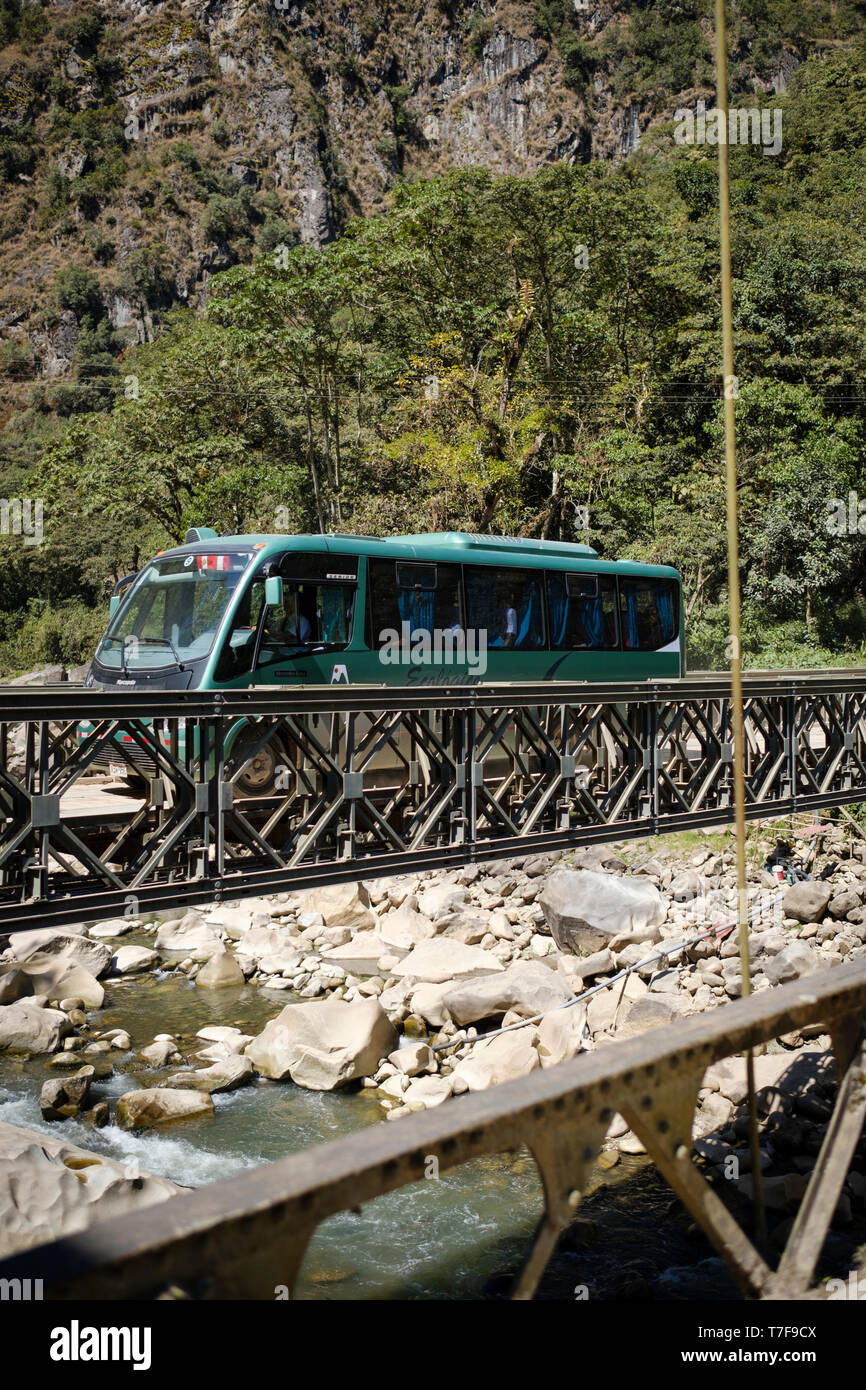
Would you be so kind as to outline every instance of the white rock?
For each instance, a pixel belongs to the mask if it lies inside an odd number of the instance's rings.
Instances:
[[[560,950],[578,954],[582,951],[597,951],[610,944],[611,940],[656,941],[661,935],[659,928],[666,915],[666,906],[657,888],[645,879],[627,879],[588,870],[557,869],[550,875],[539,898],[548,926]]]
[[[804,942],[795,940],[765,962],[763,966],[764,973],[771,984],[778,984],[793,980],[809,974],[820,968],[821,962],[816,952]]]
[[[287,937],[278,929],[257,925],[249,928],[237,941],[235,951],[238,958],[254,960],[258,969],[259,961],[284,952],[293,950]]]
[[[156,947],[160,950],[179,952],[189,955],[204,952],[209,955],[223,948],[220,935],[213,927],[207,925],[201,916],[195,912],[189,912],[179,921],[167,921],[160,926],[156,936]]]
[[[288,1076],[297,1084],[314,1090],[330,1090],[358,1077],[373,1074],[381,1058],[395,1050],[397,1038],[393,1027],[376,999],[350,1004],[337,1000],[288,1005],[246,1048],[246,1054],[260,1074],[278,1080]]]
[[[617,1034],[626,1037],[633,1036],[654,1027],[662,1026],[690,1013],[692,1009],[692,1002],[681,995],[649,994],[631,1005],[626,1016],[617,1027]]]
[[[133,919],[121,918],[91,925],[88,929],[88,935],[92,938],[99,941],[112,940],[125,935],[132,931],[137,924]]]
[[[620,986],[601,990],[587,1001],[587,1021],[591,1034],[607,1031],[613,1027],[615,1018],[620,1022],[628,1012],[629,1002],[624,999],[620,1000]]]
[[[188,1072],[182,1072],[170,1077],[167,1083],[172,1088],[200,1090],[212,1094],[235,1090],[253,1080],[253,1065],[248,1057],[233,1053],[215,1060],[212,1066]]]
[[[504,968],[501,962],[489,952],[441,937],[417,944],[393,969],[393,974],[399,978],[411,977],[423,982],[435,984],[482,975],[502,973]]]
[[[173,1040],[169,1039],[159,1039],[141,1050],[141,1057],[156,1069],[161,1069],[170,1061],[178,1060],[180,1055]]]
[[[412,1077],[423,1071],[432,1065],[435,1055],[428,1044],[417,1039],[397,1049],[389,1055],[388,1060],[400,1072],[407,1076]]]
[[[452,883],[441,883],[424,889],[418,896],[418,912],[434,921],[448,913],[460,908],[467,900],[467,892],[465,888]]]
[[[389,956],[394,955],[397,948],[387,942],[375,931],[361,931],[354,935],[351,941],[323,952],[321,960],[341,966],[347,972],[360,975],[372,975],[378,973],[381,961]]]
[[[310,892],[304,896],[303,911],[319,913],[327,926],[348,926],[356,930],[370,929],[376,925],[376,918],[369,905],[369,895],[363,883],[328,884]]]
[[[23,962],[38,954],[42,956],[61,956],[78,964],[96,979],[107,970],[111,962],[112,952],[109,946],[88,936],[82,927],[80,933],[62,928],[44,928],[16,932],[11,935],[9,950],[12,959],[17,962]]]
[[[412,1081],[403,1094],[403,1103],[411,1110],[418,1110],[436,1107],[449,1098],[452,1093],[452,1083],[450,1078],[435,1076],[422,1076]]]
[[[135,945],[127,945],[119,948],[112,959],[112,968],[115,973],[122,975],[131,974],[150,969],[158,965],[160,960],[158,953],[146,947]]]
[[[578,1004],[565,1009],[560,1009],[545,1016],[537,1026],[537,1047],[542,1067],[550,1067],[575,1056],[581,1049],[586,1019],[586,1006]]]
[[[413,983],[409,1003],[410,1012],[417,1015],[427,1023],[439,1028],[450,1020],[450,1015],[444,1007],[444,997],[452,987],[452,982],[448,981],[442,984],[433,984],[425,983],[415,987]],[[386,996],[383,994],[383,1004]]]
[[[379,937],[390,947],[396,948],[401,952],[407,952],[420,941],[432,938],[436,935],[436,930],[430,918],[423,915],[405,904],[394,912],[385,913],[380,919],[377,927]]]
[[[52,999],[79,998],[87,1008],[101,1008],[104,998],[104,989],[95,976],[72,956],[64,954],[53,955],[35,952],[22,962],[20,969],[29,978],[34,994],[42,994]]]
[[[182,1191],[172,1182],[149,1174],[130,1172],[128,1164],[78,1147],[64,1139],[0,1122],[0,1258],[84,1230],[92,1221],[128,1214]],[[88,1181],[80,1180],[83,1172]]]
[[[40,1054],[54,1052],[59,1048],[61,1041],[71,1030],[71,1025],[65,1013],[41,1006],[35,999],[24,999],[0,1007],[0,1051],[7,1050]]]
[[[539,1053],[534,1045],[538,1032],[533,1024],[473,1045],[467,1058],[460,1061],[452,1074],[455,1081],[459,1079],[471,1091],[483,1090],[492,1085],[516,1079],[529,1074],[540,1065]]]
[[[568,985],[560,974],[538,961],[518,961],[497,975],[480,976],[450,987],[442,998],[442,1006],[454,1021],[462,1025],[514,1010],[524,1017],[529,1017],[564,1004],[573,995]]]
[[[214,1113],[214,1105],[209,1094],[192,1090],[156,1087],[127,1092],[118,1099],[115,1112],[116,1122],[121,1129],[141,1129],[164,1125],[188,1118],[196,1118]]]
[[[256,968],[265,975],[288,974],[295,973],[301,966],[301,954],[290,947],[270,953],[257,958]]]
[[[223,950],[214,953],[197,974],[195,981],[196,987],[204,989],[217,989],[235,987],[244,984],[245,978],[240,966],[234,956]]]

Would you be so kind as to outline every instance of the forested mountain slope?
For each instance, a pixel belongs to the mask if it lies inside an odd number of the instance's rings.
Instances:
[[[379,5],[44,5],[1,0],[0,169],[4,182],[0,260],[0,317],[5,495],[44,500],[43,543],[1,540],[2,666],[85,655],[104,613],[106,585],[195,521],[233,529],[395,529],[454,526],[590,539],[602,552],[668,560],[684,569],[698,654],[716,658],[723,636],[723,502],[719,473],[716,152],[675,142],[675,110],[712,100],[711,4],[540,3]],[[825,523],[829,501],[866,491],[862,471],[866,63],[863,3],[748,3],[731,7],[733,103],[782,113],[784,137],[776,157],[754,146],[732,150],[740,430],[747,618],[762,660],[826,659],[822,643],[855,658],[862,642],[863,539],[857,528],[832,536]]]

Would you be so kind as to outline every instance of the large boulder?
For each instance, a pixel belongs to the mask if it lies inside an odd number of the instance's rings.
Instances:
[[[87,932],[88,936],[98,941],[110,941],[130,933],[137,925],[136,921],[126,918],[110,919],[108,921],[94,924],[88,927]]]
[[[806,942],[795,939],[775,955],[770,957],[763,965],[764,974],[771,984],[778,984],[791,981],[818,970],[822,964],[817,954]]]
[[[818,880],[804,880],[789,886],[782,899],[782,910],[785,916],[803,923],[809,923],[822,920],[833,895],[833,889],[828,883]]]
[[[431,919],[404,903],[395,911],[385,914],[379,919],[378,934],[387,946],[395,948],[402,953],[409,950],[421,941],[429,939],[436,935],[436,929]]]
[[[507,1032],[489,1040],[476,1043],[472,1048],[469,1056],[458,1063],[451,1077],[452,1085],[462,1084],[470,1091],[477,1091],[527,1075],[540,1066],[540,1056],[534,1045],[537,1035],[535,1026],[528,1026]]]
[[[542,1067],[546,1068],[571,1059],[581,1050],[586,1021],[586,1005],[577,1004],[571,1007],[560,1009],[546,1015],[537,1026],[537,1040],[536,1044]]]
[[[238,939],[235,950],[238,957],[252,959],[257,968],[260,961],[279,953],[293,949],[288,936],[278,929],[259,925],[252,927]]]
[[[399,978],[411,977],[419,981],[437,984],[451,980],[466,979],[476,976],[503,973],[504,965],[491,952],[444,937],[437,937],[418,944],[391,970],[391,974]]]
[[[231,1053],[217,1060],[209,1067],[187,1072],[180,1072],[168,1078],[165,1085],[172,1088],[197,1090],[211,1094],[234,1090],[253,1080],[253,1065],[248,1057]]]
[[[22,962],[21,970],[29,978],[34,994],[43,995],[55,1000],[70,998],[80,999],[86,1008],[101,1008],[104,998],[104,988],[91,972],[77,962],[75,958],[64,954],[56,955],[35,953]]]
[[[327,927],[348,926],[355,930],[371,929],[376,923],[376,917],[370,908],[368,891],[363,883],[326,884],[306,894],[303,901],[303,911],[320,913]]]
[[[75,962],[97,978],[109,968],[113,951],[103,942],[94,940],[84,932],[83,927],[79,933],[66,928],[42,928],[12,933],[9,949],[15,962],[23,962],[38,954],[42,956],[62,956]]]
[[[558,869],[550,875],[538,900],[552,935],[560,950],[576,954],[599,951],[616,939],[619,943],[656,941],[660,936],[659,928],[666,915],[666,905],[657,888],[646,879],[620,878],[587,870]]]
[[[196,1090],[154,1087],[127,1092],[118,1099],[116,1106],[116,1122],[121,1128],[129,1130],[151,1128],[190,1118],[196,1118],[214,1113],[214,1105],[209,1093]]]
[[[402,1104],[410,1110],[418,1111],[436,1107],[449,1098],[452,1093],[452,1084],[450,1078],[433,1075],[419,1077],[411,1082],[402,1096]]]
[[[418,911],[434,922],[438,919],[462,907],[468,897],[466,888],[455,884],[442,883],[424,889],[418,896]]]
[[[655,1027],[668,1024],[690,1013],[692,1008],[691,1001],[679,995],[650,993],[633,1003],[629,1008],[617,1030],[617,1037],[631,1037]]]
[[[241,1053],[254,1036],[243,1033],[239,1028],[221,1025],[208,1025],[198,1030],[196,1036],[210,1043],[224,1047],[226,1052]],[[198,1055],[208,1055],[205,1051]]]
[[[43,1083],[40,1096],[40,1107],[43,1119],[50,1121],[58,1121],[77,1116],[86,1104],[91,1084],[95,1075],[95,1069],[91,1064],[77,1069],[72,1075],[49,1079]]]
[[[196,975],[195,983],[198,988],[207,989],[217,989],[241,986],[245,983],[244,973],[233,955],[223,950],[214,953]]]
[[[513,1010],[522,1016],[529,1017],[557,1007],[572,997],[572,992],[562,976],[539,961],[518,961],[498,974],[476,977],[456,984],[443,995],[442,1004],[452,1019],[460,1026]]]
[[[17,1002],[0,1007],[0,1049],[37,1054],[56,1052],[63,1038],[71,1031],[72,1026],[66,1014],[60,1011],[43,1007],[35,1000],[23,999]]]
[[[262,899],[251,899],[238,903],[220,904],[208,914],[208,924],[217,928],[233,940],[239,940],[250,930],[256,927],[269,927],[271,916],[268,903]]]
[[[378,932],[362,931],[354,935],[350,941],[322,952],[322,960],[339,966],[348,973],[358,975],[373,975],[379,973],[381,959],[405,954],[404,950],[387,943]]]
[[[376,1071],[380,1060],[396,1048],[397,1033],[376,999],[349,1004],[335,999],[286,1006],[246,1048],[246,1054],[259,1074],[278,1081],[288,1076],[298,1085],[315,1090],[330,1090]]]
[[[219,932],[207,924],[198,913],[190,911],[180,921],[172,920],[164,922],[158,929],[155,943],[158,950],[181,952],[186,955],[196,955],[205,958],[221,948],[222,944]]]
[[[112,959],[112,966],[113,972],[119,975],[126,975],[138,973],[157,967],[160,963],[160,958],[157,952],[147,947],[136,945],[124,945],[117,950]]]
[[[0,1258],[84,1230],[92,1221],[133,1212],[178,1193],[181,1189],[169,1180],[139,1172],[127,1163],[79,1148],[64,1139],[0,1122]]]
[[[32,983],[24,971],[12,965],[0,966],[0,1006],[13,1003],[22,998],[33,993]]]

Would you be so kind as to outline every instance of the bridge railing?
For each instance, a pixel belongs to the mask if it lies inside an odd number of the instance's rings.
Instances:
[[[516,1299],[531,1298],[590,1181],[595,1160],[615,1114],[620,1114],[639,1137],[652,1160],[725,1261],[744,1295],[752,1299],[810,1297],[816,1266],[860,1136],[866,1111],[866,1054],[862,1035],[866,1000],[866,960],[765,991],[508,1083],[311,1149],[23,1253],[0,1264],[0,1278],[42,1278],[47,1299],[134,1299],[162,1297],[274,1299],[277,1289],[293,1288],[311,1237],[326,1218],[473,1159],[529,1146],[543,1182],[544,1213],[514,1289]],[[832,1036],[838,1086],[836,1102],[800,1208],[777,1266],[760,1250],[692,1158],[692,1126],[698,1096],[708,1065],[796,1030],[818,1025]]]
[[[733,746],[728,679],[706,677],[667,683],[489,685],[481,687],[318,687],[199,693],[3,687],[0,698],[0,929],[111,916],[347,879],[447,866],[696,827],[730,818],[733,795]],[[810,678],[757,677],[747,682],[745,715],[747,815],[783,815],[866,799],[866,673],[842,671]],[[92,772],[118,762],[139,781],[143,801],[132,810],[81,810]]]

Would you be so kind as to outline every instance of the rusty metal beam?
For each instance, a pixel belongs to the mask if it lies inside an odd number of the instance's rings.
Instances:
[[[768,1285],[766,1266],[725,1210],[707,1198],[707,1188],[689,1156],[696,1081],[711,1063],[790,1032],[821,1023],[830,1031],[839,1021],[866,1012],[866,961],[859,961],[740,1000],[481,1093],[459,1097],[438,1108],[378,1126],[304,1152],[23,1253],[0,1264],[0,1277],[43,1278],[46,1297],[56,1299],[149,1298],[178,1283],[198,1298],[273,1298],[276,1285],[292,1285],[311,1234],[325,1218],[423,1178],[432,1156],[443,1171],[474,1158],[528,1145],[540,1168],[545,1190],[545,1215],[516,1292],[519,1298],[531,1297],[561,1231],[579,1201],[601,1139],[617,1110],[629,1117],[683,1202],[724,1253],[748,1297],[757,1297]],[[822,1234],[809,1228],[810,1242]]]

